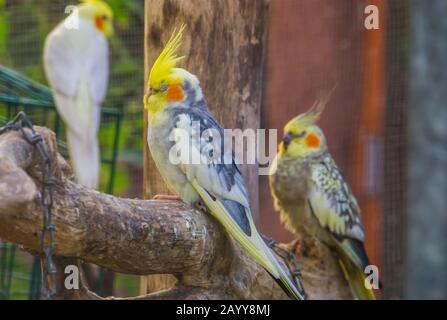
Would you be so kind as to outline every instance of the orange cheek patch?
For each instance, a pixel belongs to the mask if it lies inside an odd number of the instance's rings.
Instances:
[[[104,28],[104,22],[102,18],[100,17],[96,17],[95,20],[96,27],[100,30],[103,30]]]
[[[184,93],[182,89],[179,85],[172,85],[168,88],[167,93],[167,99],[170,101],[182,101],[184,98]]]
[[[320,140],[318,136],[312,133],[310,133],[305,139],[306,145],[309,147],[314,148],[318,148],[320,145]]]

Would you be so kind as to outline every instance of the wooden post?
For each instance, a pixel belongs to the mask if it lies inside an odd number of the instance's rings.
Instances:
[[[260,107],[262,95],[262,80],[265,38],[267,26],[268,0],[252,1],[220,1],[198,0],[185,1],[179,0],[145,0],[145,80],[156,58],[162,50],[173,30],[184,23],[187,27],[184,37],[184,43],[180,50],[181,54],[185,56],[181,66],[199,77],[207,102],[215,117],[224,128],[257,129],[260,123]],[[168,193],[168,191],[156,168],[146,144],[146,124],[144,138],[144,184],[143,191],[145,200],[151,198],[156,194]],[[256,222],[259,216],[258,185],[258,169],[256,165],[243,165],[242,169],[249,189],[252,212]],[[155,291],[161,285],[153,285],[151,279],[147,285]],[[169,281],[162,280],[161,287],[170,286]]]

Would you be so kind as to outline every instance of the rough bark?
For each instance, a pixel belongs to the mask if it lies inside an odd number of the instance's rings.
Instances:
[[[229,238],[219,224],[208,215],[177,201],[162,201],[127,199],[118,198],[89,189],[75,183],[71,169],[57,152],[54,134],[48,129],[36,127],[55,162],[55,179],[53,216],[56,229],[55,235],[56,245],[55,259],[58,269],[57,277],[58,299],[102,299],[90,291],[82,280],[80,290],[65,290],[63,286],[65,264],[78,264],[78,259],[121,273],[141,275],[148,274],[174,274],[179,282],[171,289],[131,299],[286,299],[285,294],[264,270],[241,250],[239,246]],[[0,238],[21,245],[27,250],[36,254],[40,253],[40,237],[42,226],[42,213],[38,192],[40,184],[39,156],[35,149],[23,139],[20,132],[10,132],[0,136]],[[302,260],[306,290],[312,298],[344,298],[348,290],[342,276],[333,272],[335,261],[327,248],[318,243],[310,242],[302,246],[297,246],[298,261]]]

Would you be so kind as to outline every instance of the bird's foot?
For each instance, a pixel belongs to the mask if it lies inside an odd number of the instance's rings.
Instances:
[[[196,209],[205,213],[209,212],[208,211],[207,207],[205,206],[203,202],[199,200],[194,203],[194,208],[196,208]]]
[[[267,245],[279,255],[283,260],[288,261],[295,261],[296,259],[296,255],[273,239],[262,235],[263,239],[266,241]]]
[[[273,239],[262,234],[261,235],[266,243],[284,262],[293,278],[296,285],[301,292],[305,293],[303,286],[301,277],[302,277],[301,269],[297,264],[296,259],[296,255],[291,251],[286,248]]]
[[[289,250],[285,248],[275,240],[273,238],[265,236],[266,235],[261,234],[262,237],[268,246],[273,250],[280,256],[284,259],[288,259],[295,258],[295,255]]]
[[[175,195],[168,195],[162,194],[158,194],[153,197],[154,200],[162,200],[177,201],[181,201],[183,200],[179,197]]]
[[[278,245],[277,240],[276,242],[273,238],[265,236],[266,235],[261,234],[261,236],[268,246],[275,251],[276,251],[275,249]]]

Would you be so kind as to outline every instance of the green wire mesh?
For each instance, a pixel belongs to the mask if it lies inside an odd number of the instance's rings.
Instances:
[[[0,66],[0,127],[20,111],[25,111],[35,125],[45,126],[53,130],[58,138],[59,151],[66,157],[67,149],[64,141],[65,135],[64,125],[55,108],[51,92],[49,88],[33,81],[8,68]],[[13,299],[17,298],[40,299],[41,283],[40,261],[38,257],[34,257],[30,269],[18,264],[16,246],[0,240],[0,299]],[[100,189],[110,194],[114,192],[113,191],[118,154],[118,147],[121,124],[123,116],[121,109],[109,108],[102,108],[100,132],[101,138],[101,172],[101,176],[106,176],[106,181],[102,181]],[[95,286],[97,293],[101,294],[102,282],[104,278],[104,270],[100,269]],[[108,141],[104,141],[104,137],[108,137]],[[102,131],[106,133],[101,135]]]

